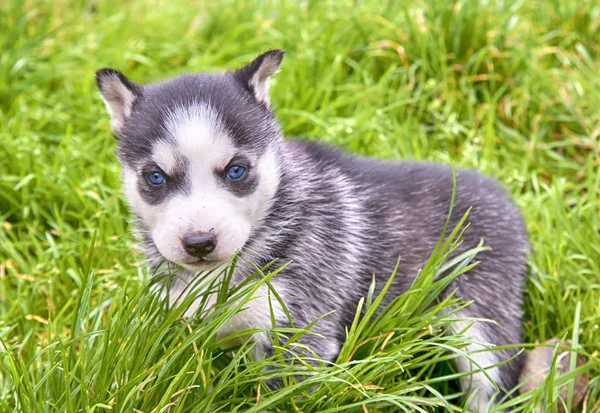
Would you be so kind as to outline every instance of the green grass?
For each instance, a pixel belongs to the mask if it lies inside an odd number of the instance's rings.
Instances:
[[[149,292],[153,287],[133,246],[127,209],[119,190],[119,171],[107,116],[94,85],[94,70],[105,65],[120,69],[137,82],[149,81],[188,71],[211,71],[240,66],[265,49],[279,47],[287,51],[281,71],[273,80],[272,99],[286,134],[322,140],[373,157],[430,159],[478,169],[503,181],[523,211],[533,246],[526,300],[525,342],[532,344],[554,337],[570,339],[590,363],[558,379],[558,384],[568,385],[583,370],[591,373],[586,412],[600,410],[600,80],[600,5],[593,0],[420,2],[414,1],[197,1],[65,1],[5,0],[0,5],[0,412],[182,412],[293,411],[423,411],[460,409],[456,376],[447,360],[464,350],[466,338],[441,334],[453,317],[441,313],[455,301],[425,305],[443,285],[433,280],[445,259],[442,249],[434,254],[412,290],[395,301],[375,325],[357,319],[336,365],[304,370],[308,378],[300,383],[278,360],[248,361],[249,342],[230,354],[221,352],[214,332],[237,308],[226,305],[224,294],[216,310],[203,319],[186,320],[182,316],[186,306],[169,309]],[[550,378],[544,387],[503,405],[511,411],[530,411],[537,401],[558,396]],[[288,376],[289,386],[276,392],[267,390],[261,379],[278,374]],[[253,284],[228,293],[246,297]],[[278,373],[262,369],[273,362],[284,368]],[[367,297],[362,306],[373,309],[377,297]],[[296,344],[281,339],[280,352]],[[546,410],[555,412],[561,402],[556,400]],[[457,275],[471,257],[454,269]],[[291,329],[287,336],[303,334]]]

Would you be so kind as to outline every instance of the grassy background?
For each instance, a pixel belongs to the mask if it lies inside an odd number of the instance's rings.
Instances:
[[[308,395],[300,383],[280,392],[269,392],[259,385],[261,363],[244,363],[244,348],[231,359],[219,353],[213,331],[227,310],[199,323],[182,322],[179,310],[164,311],[149,295],[129,231],[128,212],[119,191],[119,171],[106,113],[93,83],[94,70],[105,65],[119,69],[138,82],[155,80],[186,71],[209,71],[240,66],[265,49],[279,47],[288,51],[281,70],[273,82],[272,99],[285,132],[323,140],[356,152],[383,158],[412,158],[448,161],[498,177],[514,195],[525,216],[533,245],[526,303],[525,338],[528,344],[554,337],[576,338],[576,346],[590,358],[591,382],[587,411],[599,408],[600,392],[600,103],[600,6],[593,0],[507,2],[499,1],[407,2],[387,1],[197,1],[31,1],[7,0],[0,3],[0,409],[4,411],[205,411],[211,404],[216,411],[274,410],[289,411],[355,411],[447,410],[458,403],[456,395],[444,398],[435,391],[452,390],[452,372],[442,366],[433,372],[430,360],[444,361],[443,343],[460,349],[460,337],[445,338],[435,332],[448,321],[432,312],[412,313],[400,305],[396,310],[406,339],[391,338],[385,351],[371,350],[361,355],[370,362],[348,361],[312,379],[324,388]],[[510,407],[528,411],[535,401],[553,392],[550,385]],[[381,335],[398,328],[384,323],[379,330],[365,328],[353,338]],[[434,333],[425,337],[417,332],[428,329]]]

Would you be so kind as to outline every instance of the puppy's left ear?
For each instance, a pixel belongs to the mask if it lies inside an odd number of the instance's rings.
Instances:
[[[275,49],[266,52],[260,55],[250,63],[234,72],[235,76],[250,93],[252,93],[257,101],[269,106],[269,78],[276,73],[282,61],[284,54],[284,50]]]
[[[115,133],[119,133],[122,129],[128,117],[130,116],[133,104],[142,94],[142,87],[131,81],[120,72],[113,69],[104,68],[96,71],[96,83],[111,117],[111,125]]]

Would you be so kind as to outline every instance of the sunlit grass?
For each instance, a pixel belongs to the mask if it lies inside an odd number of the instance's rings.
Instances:
[[[595,1],[459,2],[305,1],[247,2],[103,1],[0,1],[0,411],[158,411],[265,411],[429,411],[436,405],[441,412],[460,405],[456,376],[447,360],[466,345],[464,337],[441,334],[453,317],[442,313],[455,302],[436,303],[426,308],[415,304],[436,288],[433,278],[443,256],[434,256],[419,278],[423,284],[397,301],[383,320],[374,325],[356,323],[336,365],[307,370],[308,379],[272,393],[261,381],[273,372],[262,368],[278,360],[248,361],[249,342],[230,354],[220,351],[215,328],[236,310],[225,306],[203,319],[184,319],[185,306],[168,310],[162,301],[153,297],[142,258],[133,248],[127,209],[120,193],[119,172],[107,116],[93,83],[94,70],[105,65],[122,70],[139,83],[189,71],[211,71],[240,66],[264,50],[277,47],[287,50],[282,69],[273,81],[272,100],[286,134],[322,140],[356,152],[380,158],[414,158],[450,162],[495,176],[508,188],[523,211],[533,246],[526,302],[525,341],[531,344],[554,337],[571,339],[588,358],[591,381],[587,412],[600,408],[600,163],[600,7]],[[530,411],[533,403],[556,392],[551,385],[504,404],[514,410]],[[558,379],[566,383],[582,372],[580,368]]]

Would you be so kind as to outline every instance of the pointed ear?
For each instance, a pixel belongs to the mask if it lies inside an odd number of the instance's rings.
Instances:
[[[107,110],[111,117],[111,126],[116,133],[120,132],[126,120],[130,115],[134,101],[141,95],[142,91],[141,87],[127,79],[121,72],[108,68],[104,68],[96,71],[96,83],[99,90],[105,103]]]
[[[284,54],[283,50],[274,49],[266,52],[260,55],[253,61],[247,65],[235,71],[234,74],[236,77],[248,91],[252,93],[258,102],[265,104],[269,107],[269,97],[268,93],[269,87],[269,79],[278,69],[282,61]]]

